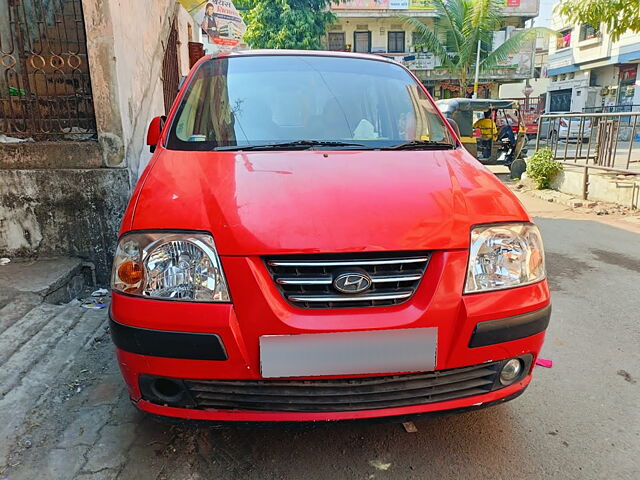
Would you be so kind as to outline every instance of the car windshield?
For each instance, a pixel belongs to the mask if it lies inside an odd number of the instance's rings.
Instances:
[[[362,149],[392,147],[410,142],[417,147],[428,144],[436,148],[451,148],[455,143],[433,105],[419,84],[400,66],[389,62],[354,58],[308,55],[268,55],[214,58],[204,62],[193,76],[171,127],[167,148],[182,150],[233,150],[233,146],[269,149],[297,148]]]

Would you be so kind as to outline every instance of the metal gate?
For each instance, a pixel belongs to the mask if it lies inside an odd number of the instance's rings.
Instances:
[[[171,27],[164,55],[162,67],[162,76],[164,100],[165,114],[168,114],[171,107],[178,93],[179,79],[178,54],[177,50],[178,46],[178,33],[174,21]]]
[[[96,128],[87,55],[86,40],[81,0],[0,0],[0,134],[19,137],[32,137],[36,139],[87,139],[94,136]]]

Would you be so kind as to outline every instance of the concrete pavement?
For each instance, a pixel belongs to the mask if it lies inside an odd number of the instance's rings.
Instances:
[[[542,217],[537,220],[544,235],[554,310],[542,356],[553,360],[553,369],[537,368],[531,386],[523,396],[505,405],[456,416],[417,420],[418,433],[406,433],[400,424],[346,423],[312,425],[236,425],[212,426],[156,423],[130,406],[117,370],[105,323],[105,311],[77,313],[78,306],[63,306],[69,321],[52,351],[12,380],[10,391],[0,401],[0,425],[12,424],[13,431],[3,427],[0,477],[11,480],[41,478],[68,479],[304,478],[309,479],[345,478],[382,479],[636,479],[640,477],[640,410],[637,403],[640,396],[640,247],[640,235],[598,222]],[[59,320],[61,311],[46,313]]]

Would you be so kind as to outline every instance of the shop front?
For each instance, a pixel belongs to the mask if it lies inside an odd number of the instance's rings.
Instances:
[[[619,81],[617,102],[619,106],[630,106],[634,104],[634,97],[637,84],[638,64],[628,64],[619,66]]]

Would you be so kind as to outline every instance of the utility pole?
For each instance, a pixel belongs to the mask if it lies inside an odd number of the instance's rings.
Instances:
[[[478,94],[479,71],[480,61],[481,41],[480,39],[478,40],[477,51],[476,63],[475,70],[475,78],[474,83],[473,96],[472,98],[476,99]]]

